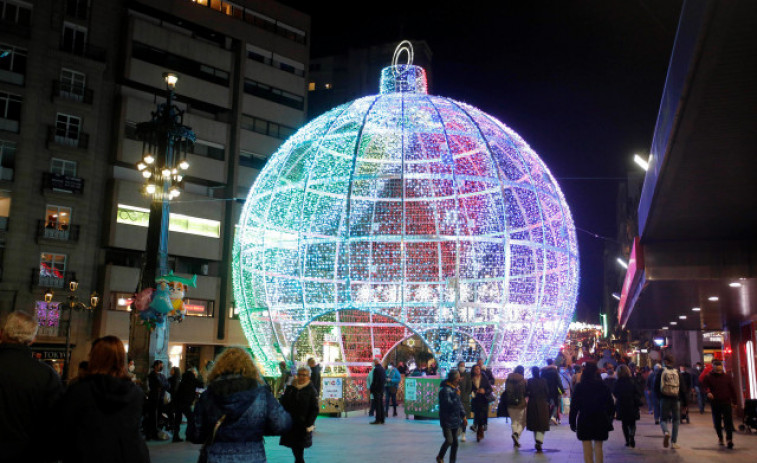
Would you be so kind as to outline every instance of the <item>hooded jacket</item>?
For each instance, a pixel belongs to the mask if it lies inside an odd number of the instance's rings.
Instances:
[[[226,415],[225,421],[219,427],[212,444],[207,449],[209,463],[238,463],[247,462],[266,463],[266,458],[263,443],[263,435],[281,435],[292,427],[292,420],[290,416],[273,396],[268,387],[258,384],[255,380],[237,375],[224,375],[213,381],[199,398],[195,407],[193,418],[189,423],[186,434],[193,443],[203,444],[211,440],[214,426],[222,416]]]
[[[447,381],[444,381],[441,385],[438,395],[440,424],[443,429],[456,429],[461,426],[465,413],[456,387]]]
[[[129,379],[97,374],[84,377],[69,387],[62,400],[57,414],[61,421],[60,436],[64,462],[90,462],[141,463],[150,461],[148,450],[140,432],[140,423],[144,398],[143,392]]]

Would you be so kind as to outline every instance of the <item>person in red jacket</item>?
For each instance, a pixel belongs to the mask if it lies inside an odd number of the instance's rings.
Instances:
[[[723,438],[723,428],[725,426],[727,445],[731,450],[734,446],[732,438],[733,432],[732,410],[731,405],[737,403],[737,392],[731,376],[725,373],[721,360],[713,360],[713,370],[706,376],[702,379],[702,385],[711,403],[713,422],[719,441],[719,445],[724,445]]]

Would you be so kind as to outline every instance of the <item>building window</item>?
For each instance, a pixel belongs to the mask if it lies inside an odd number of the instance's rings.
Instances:
[[[21,105],[22,101],[21,96],[0,91],[0,130],[4,130],[17,133],[19,130],[19,126],[21,111]]]
[[[148,45],[137,42],[133,42],[132,51],[132,56],[137,59],[154,64],[186,74],[194,77],[225,86],[229,86],[229,72],[177,55],[168,52]]]
[[[215,238],[220,238],[221,229],[219,221],[189,216],[180,214],[170,213],[169,220],[169,231],[177,232],[208,237]],[[117,212],[117,223],[144,227],[148,227],[149,219],[149,209],[119,204]]]
[[[260,170],[261,171],[267,160],[267,157],[263,155],[256,153],[244,150],[240,150],[239,164],[242,166],[253,168]]]
[[[16,143],[14,142],[4,140],[0,140],[0,180],[13,181],[15,163]]]
[[[15,23],[25,26],[29,26],[31,22],[32,5],[24,2],[9,0],[0,0],[0,18],[4,21]]]
[[[282,139],[286,139],[294,133],[296,129],[253,116],[242,114],[240,125],[241,128],[276,138]]]
[[[51,205],[47,205],[46,210],[44,232],[42,236],[47,239],[54,239],[67,241],[70,237],[70,231],[71,209],[70,207]]]
[[[46,303],[43,301],[36,301],[35,314],[39,324],[38,336],[58,336],[59,330],[60,315],[59,304],[57,303]]]
[[[41,255],[40,262],[39,285],[42,286],[61,288],[65,285],[65,276],[67,255],[63,254],[46,253],[42,252]]]
[[[68,22],[64,22],[62,42],[61,50],[80,55],[84,54],[86,46],[87,32],[87,28]]]
[[[134,293],[113,292],[111,295],[112,298],[110,306],[110,310],[124,311],[131,312],[131,305],[134,301]]]
[[[308,91],[312,91],[311,92],[316,90],[316,83],[314,82],[310,82],[308,85]]]
[[[248,44],[247,47],[247,55],[249,59],[268,65],[289,73],[299,76],[304,76],[305,72],[305,65],[295,60],[290,59],[274,53],[268,50]]]
[[[74,146],[78,145],[81,128],[81,119],[78,117],[62,113],[58,113],[56,119],[56,124],[55,139],[56,143]]]
[[[66,7],[65,11],[66,15],[72,17],[80,19],[87,19],[88,8],[89,0],[66,0]]]
[[[197,299],[191,299],[187,298],[184,303],[184,307],[187,316],[208,317],[214,317],[214,301]]]
[[[51,173],[68,177],[76,177],[77,163],[73,161],[70,161],[57,158],[52,158],[50,165],[50,171]]]
[[[326,83],[324,86],[325,89],[327,90],[331,90],[332,88],[332,84],[330,83]]]
[[[60,94],[59,96],[78,101],[83,101],[86,85],[86,75],[80,72],[65,68],[62,68],[60,75]]]
[[[197,139],[191,148],[191,152],[196,155],[197,155],[223,161],[225,158],[225,149],[224,145],[212,142]]]
[[[0,80],[9,83],[17,85],[23,85],[25,80],[27,56],[27,50],[23,48],[15,47],[4,43],[0,43],[0,50],[7,51],[8,55],[0,59]]]
[[[275,102],[295,109],[302,110],[304,107],[304,97],[294,94],[278,88],[249,79],[245,79],[244,86],[244,91],[249,94]]]

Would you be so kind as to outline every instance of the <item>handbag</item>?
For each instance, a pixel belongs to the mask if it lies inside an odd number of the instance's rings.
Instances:
[[[224,413],[215,424],[213,431],[211,435],[205,442],[200,449],[198,460],[197,463],[208,463],[208,457],[207,448],[212,445],[215,439],[216,434],[221,425],[224,421],[226,417]]]
[[[493,403],[495,400],[496,402],[496,396],[491,392],[489,392],[485,394],[485,397],[488,403]]]

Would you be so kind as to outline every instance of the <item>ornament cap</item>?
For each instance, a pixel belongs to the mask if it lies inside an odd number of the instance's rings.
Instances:
[[[392,65],[383,69],[381,73],[380,84],[380,94],[395,93],[417,93],[428,94],[426,73],[422,67],[413,65],[414,53],[411,41],[403,40],[395,49],[392,61]],[[407,56],[407,64],[399,64],[399,60],[404,52]]]

